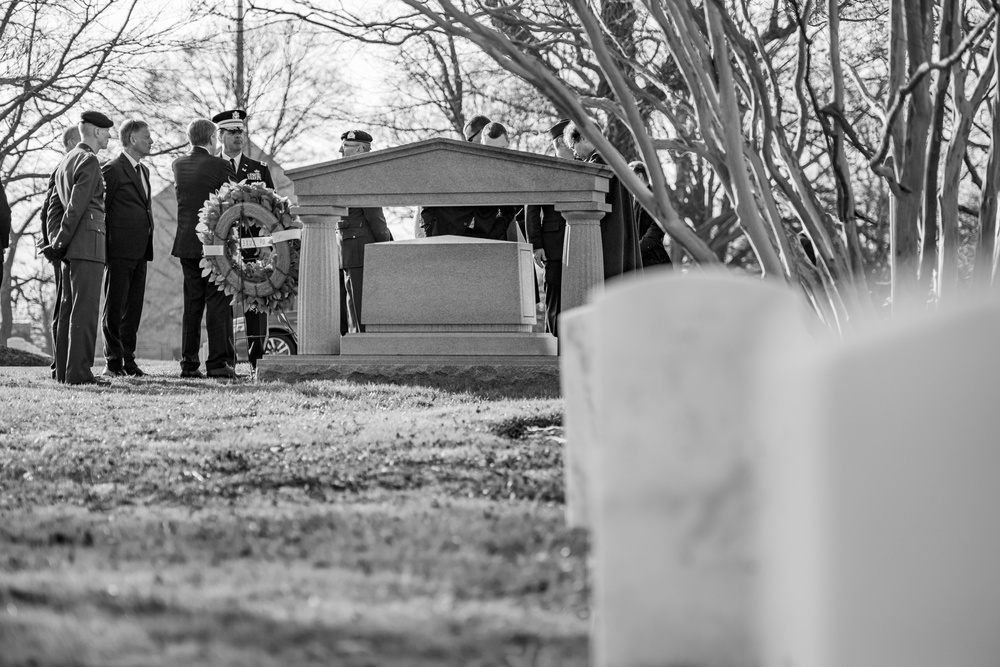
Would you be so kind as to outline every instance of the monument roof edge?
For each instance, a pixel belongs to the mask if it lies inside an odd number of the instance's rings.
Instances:
[[[377,164],[384,161],[411,158],[424,154],[438,152],[462,153],[485,157],[501,158],[507,161],[541,165],[551,168],[580,172],[590,172],[596,175],[610,174],[610,167],[513,149],[496,147],[439,137],[347,157],[298,167],[285,171],[286,175],[297,178],[310,177],[351,169],[361,165]]]

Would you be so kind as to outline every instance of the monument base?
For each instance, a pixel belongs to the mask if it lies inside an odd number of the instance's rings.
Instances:
[[[320,379],[331,380],[341,379],[361,382],[427,385],[469,390],[494,389],[501,385],[519,386],[525,395],[559,396],[559,356],[427,355],[304,355],[290,356],[268,355],[258,361],[257,376],[259,381],[281,381],[294,382]]]
[[[554,356],[558,354],[558,342],[553,335],[545,333],[524,333],[470,332],[450,333],[438,332],[374,333],[367,332],[343,335],[340,352],[344,356],[367,355],[394,356],[490,356],[494,355],[509,356]]]

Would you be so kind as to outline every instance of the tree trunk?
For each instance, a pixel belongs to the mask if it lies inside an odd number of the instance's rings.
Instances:
[[[919,289],[920,250],[919,237],[924,171],[928,133],[930,128],[929,83],[925,76],[914,90],[908,101],[905,125],[897,135],[894,131],[894,165],[896,177],[903,191],[895,198],[890,220],[891,248],[892,299],[894,311],[913,303],[924,304],[926,297]],[[912,74],[919,64],[925,60],[926,50],[922,42],[924,35],[922,11],[924,2],[912,7],[904,0],[893,0],[891,7],[890,59],[895,66],[905,57],[908,62],[908,71]],[[893,75],[893,83],[902,84],[902,80]],[[900,84],[893,88],[898,91]]]

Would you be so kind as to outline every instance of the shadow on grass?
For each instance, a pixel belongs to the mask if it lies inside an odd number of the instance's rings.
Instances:
[[[318,610],[310,621],[281,620],[243,610],[184,607],[158,595],[121,594],[117,591],[90,591],[73,595],[31,590],[24,587],[0,586],[0,607],[8,611],[0,616],[0,665],[75,665],[140,664],[149,666],[170,664],[201,665],[337,665],[345,667],[387,667],[519,665],[582,666],[589,662],[586,635],[549,637],[522,631],[501,631],[483,628],[465,618],[461,623],[452,615],[426,621],[424,631],[409,627],[387,632],[383,623],[358,619],[340,625],[323,620]],[[312,599],[303,601],[303,606],[323,603]],[[100,642],[94,641],[95,628],[102,636]]]

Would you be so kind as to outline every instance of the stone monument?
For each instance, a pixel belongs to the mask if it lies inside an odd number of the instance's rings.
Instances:
[[[299,356],[263,358],[258,367],[259,377],[340,376],[339,366],[420,364],[425,366],[475,364],[519,365],[557,368],[555,339],[547,334],[532,334],[525,329],[528,303],[535,312],[524,276],[531,249],[526,244],[433,239],[404,243],[373,244],[366,247],[364,334],[340,335],[337,283],[338,260],[335,222],[352,206],[457,206],[554,204],[567,220],[567,249],[564,253],[562,300],[564,311],[584,303],[589,293],[604,284],[598,222],[608,209],[605,199],[611,173],[605,166],[446,139],[434,139],[294,169],[286,172],[294,183],[303,223],[299,305]],[[424,278],[445,286],[455,305],[452,310],[433,303],[437,297],[394,271],[389,264],[422,254],[428,262],[445,254],[451,259],[421,268]],[[416,295],[437,320],[416,322],[405,310],[407,298]],[[481,270],[466,273],[466,280],[448,281],[448,270],[479,261]],[[407,262],[416,271],[417,261]]]

